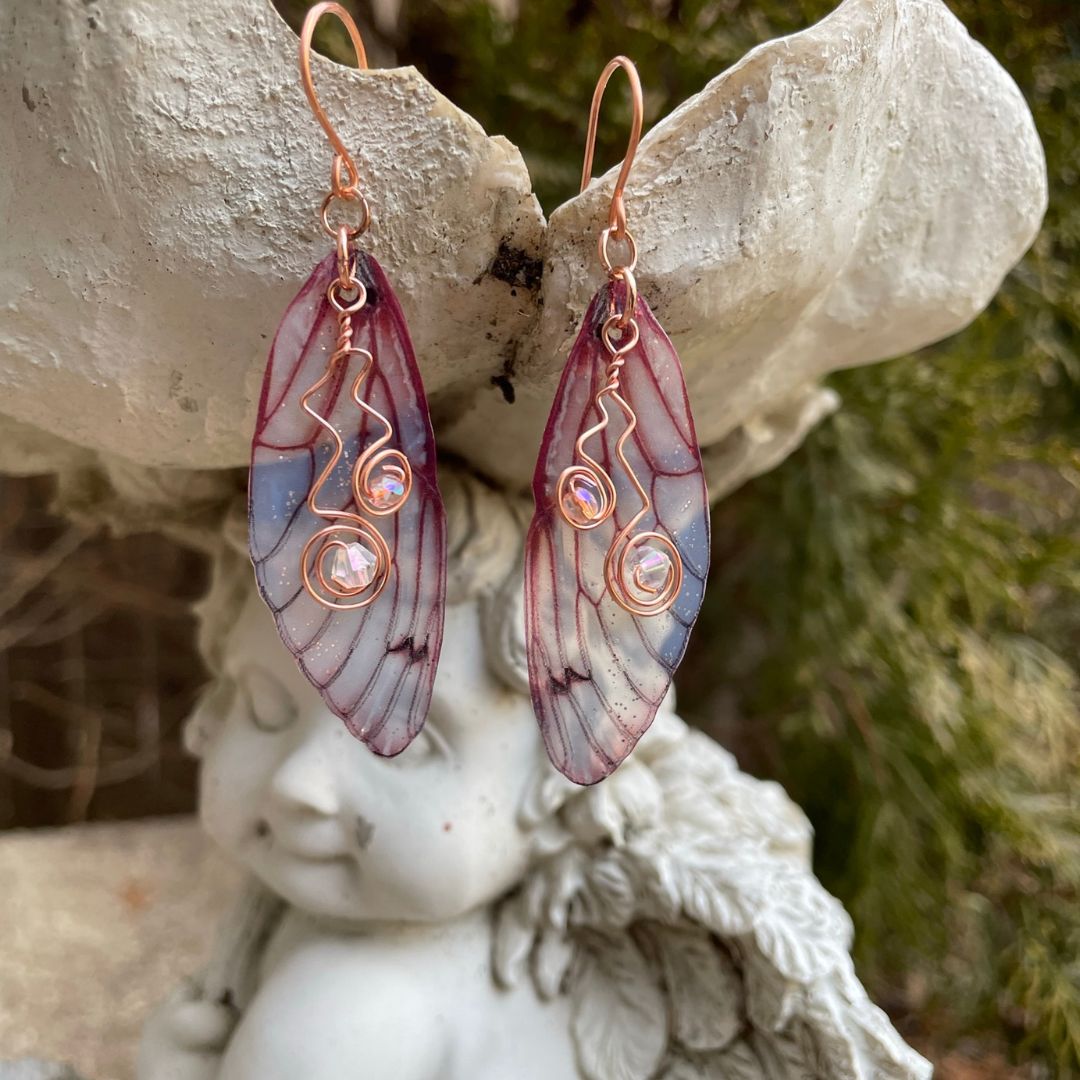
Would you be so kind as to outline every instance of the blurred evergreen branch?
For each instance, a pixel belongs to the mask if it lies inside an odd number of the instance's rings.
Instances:
[[[952,9],[1013,75],[1030,103],[1046,147],[1053,200],[1041,238],[986,313],[968,331],[915,357],[834,377],[846,407],[782,467],[731,498],[717,512],[713,582],[683,686],[685,704],[738,750],[745,766],[780,779],[815,821],[817,870],[856,918],[859,969],[880,998],[898,1003],[913,1000],[934,1012],[944,1040],[980,1029],[1009,1032],[1016,1056],[1037,1055],[1064,1077],[1080,1074],[1080,805],[1076,782],[1080,751],[1076,653],[1080,638],[1080,460],[1075,435],[1080,417],[1080,124],[1080,15],[1074,0],[948,0]],[[803,28],[836,6],[831,0],[561,0],[524,4],[510,21],[482,0],[406,3],[386,43],[403,63],[414,63],[456,104],[521,146],[548,211],[576,190],[589,97],[601,66],[619,51],[635,58],[645,84],[647,124],[654,123],[758,42]],[[605,103],[597,166],[614,164],[624,142],[628,103],[616,92]],[[303,0],[284,0],[281,6],[303,12]]]

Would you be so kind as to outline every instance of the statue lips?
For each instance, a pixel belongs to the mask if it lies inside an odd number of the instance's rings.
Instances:
[[[288,813],[278,813],[267,818],[274,847],[293,857],[314,862],[329,862],[349,859],[352,855],[344,833],[336,819],[327,819],[319,821],[299,821],[297,815]]]

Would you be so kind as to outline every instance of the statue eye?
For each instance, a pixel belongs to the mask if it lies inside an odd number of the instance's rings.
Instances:
[[[289,691],[268,672],[261,668],[252,666],[241,672],[239,682],[249,718],[256,729],[269,733],[277,733],[289,727],[297,716],[297,707]]]

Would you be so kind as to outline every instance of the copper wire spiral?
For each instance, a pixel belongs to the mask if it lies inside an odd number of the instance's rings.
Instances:
[[[312,514],[331,522],[308,539],[301,555],[301,571],[305,589],[314,600],[331,610],[352,610],[366,607],[380,595],[388,580],[393,556],[379,530],[360,513],[318,505],[319,494],[345,453],[342,437],[330,421],[310,405],[311,399],[334,377],[340,364],[357,355],[363,360],[351,386],[351,399],[365,414],[383,426],[383,433],[361,453],[351,473],[351,489],[357,508],[374,517],[398,513],[412,490],[412,471],[406,455],[385,445],[393,438],[393,428],[388,419],[361,398],[361,389],[374,363],[371,353],[353,345],[352,316],[366,304],[367,295],[365,285],[355,277],[345,237],[339,247],[339,276],[328,286],[327,298],[338,313],[339,333],[324,374],[300,397],[300,406],[330,434],[335,449],[309,493],[306,503]],[[327,561],[358,541],[376,561],[369,582],[352,588],[336,580],[327,571]],[[401,492],[374,486],[384,476],[401,484]],[[380,476],[373,481],[374,470],[381,466]],[[340,247],[345,246],[346,257],[342,260]]]
[[[311,68],[311,45],[317,22],[326,15],[339,19],[351,40],[360,70],[368,68],[362,37],[350,13],[338,2],[319,2],[308,10],[301,29],[299,55],[301,80],[315,118],[322,127],[334,151],[331,166],[331,188],[322,203],[319,216],[325,232],[336,240],[338,277],[327,288],[327,298],[338,314],[339,333],[324,374],[300,397],[300,406],[329,433],[335,450],[306,497],[309,511],[329,523],[309,538],[301,554],[301,572],[305,589],[314,600],[332,610],[360,609],[372,603],[386,586],[392,564],[392,554],[380,531],[358,511],[376,517],[397,513],[410,495],[413,479],[409,461],[401,451],[386,447],[395,434],[388,419],[362,399],[360,391],[374,363],[371,352],[354,346],[352,316],[367,303],[367,289],[356,276],[353,243],[371,224],[370,206],[359,186],[360,177],[356,163],[322,107],[315,90]],[[351,473],[350,485],[356,511],[319,506],[319,493],[342,459],[345,447],[340,433],[309,402],[353,356],[363,357],[361,367],[351,386],[351,398],[364,414],[383,427],[383,433],[361,453]],[[366,557],[352,549],[358,542],[375,564],[368,579],[355,587],[334,579],[334,571],[327,572],[327,560],[342,555]],[[330,223],[330,210],[338,203],[350,204],[360,217],[354,225]]]
[[[575,444],[575,462],[562,471],[556,485],[556,503],[563,518],[569,525],[581,531],[593,529],[610,518],[616,507],[617,497],[613,479],[584,448],[588,440],[603,433],[611,423],[605,397],[614,402],[624,414],[626,425],[616,442],[615,454],[641,501],[641,508],[617,533],[605,556],[604,570],[605,584],[616,603],[630,613],[643,616],[661,614],[674,604],[682,585],[684,565],[670,537],[654,530],[635,533],[636,528],[652,509],[651,499],[638,478],[625,453],[625,444],[637,428],[637,414],[621,393],[621,371],[627,356],[639,342],[639,329],[635,319],[625,315],[635,309],[629,304],[637,298],[631,270],[621,268],[627,276],[627,305],[621,313],[613,311],[605,321],[600,335],[611,356],[603,384],[593,401],[601,419],[581,434]],[[572,515],[567,510],[569,486],[582,479],[592,483],[599,495],[597,512],[586,520]],[[631,560],[641,546],[649,544],[667,558],[668,566],[664,580],[656,586],[644,581],[641,565],[632,565]],[[623,337],[616,343],[614,336],[617,329]]]

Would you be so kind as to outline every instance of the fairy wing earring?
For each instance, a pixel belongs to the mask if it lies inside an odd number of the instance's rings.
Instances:
[[[551,761],[572,781],[589,785],[612,773],[650,725],[681,660],[702,601],[709,557],[709,510],[698,447],[678,355],[637,290],[634,274],[638,249],[627,227],[623,194],[641,132],[643,108],[640,83],[633,63],[620,55],[605,67],[593,96],[581,190],[589,183],[600,103],[611,75],[622,66],[631,84],[634,112],[630,142],[615,187],[607,226],[599,235],[599,256],[609,280],[593,298],[565,368],[547,424],[533,480],[536,508],[526,543],[526,620],[527,654],[533,704]],[[612,259],[611,247],[621,244],[627,258],[621,265]]]
[[[445,515],[437,484],[435,447],[424,391],[402,312],[387,279],[373,257],[355,245],[371,221],[356,165],[317,100],[310,69],[311,38],[316,24],[325,13],[337,16],[347,28],[362,69],[368,65],[359,32],[347,11],[337,3],[319,3],[308,12],[300,37],[300,69],[307,97],[334,150],[330,192],[322,203],[321,221],[336,248],[319,263],[287,311],[275,337],[265,374],[253,441],[249,489],[250,548],[258,586],[300,668],[352,733],[379,754],[391,756],[406,748],[426,717],[442,639],[445,585]],[[330,212],[338,204],[353,207],[359,219],[355,225],[331,225]]]

